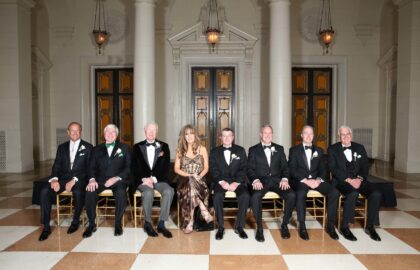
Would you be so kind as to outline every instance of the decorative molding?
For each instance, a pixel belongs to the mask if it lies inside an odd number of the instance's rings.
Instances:
[[[195,54],[209,54],[209,46],[206,37],[202,32],[202,23],[200,22],[179,33],[174,35],[168,39],[173,51],[173,62],[177,65],[179,64],[181,55],[194,53]],[[252,63],[253,59],[253,49],[258,39],[250,34],[249,34],[230,24],[225,21],[223,26],[224,31],[220,38],[220,43],[218,43],[216,48],[217,54],[244,54],[246,58],[244,62]]]
[[[378,67],[379,67],[384,70],[391,69],[397,66],[397,55],[398,49],[396,45],[393,45],[377,62]]]
[[[53,37],[65,40],[71,40],[73,37],[75,30],[74,31],[74,26],[59,26],[55,27],[52,27],[51,30]]]
[[[377,26],[372,24],[357,24],[353,26],[355,33],[355,34],[358,39],[362,42],[363,46],[365,46],[367,42],[374,34],[377,28]]]
[[[156,25],[155,27],[155,31],[156,35],[158,35],[169,36],[172,30],[173,26],[172,24],[165,24],[161,25]]]

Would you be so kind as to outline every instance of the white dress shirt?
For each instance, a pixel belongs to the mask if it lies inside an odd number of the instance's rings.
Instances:
[[[75,158],[78,150],[79,146],[81,140],[80,139],[74,142],[70,140],[69,150],[70,154],[70,163],[71,169],[72,169]]]
[[[352,151],[350,149],[346,149],[344,152],[345,155],[347,160],[350,162],[352,161]],[[344,145],[341,146],[345,147]]]

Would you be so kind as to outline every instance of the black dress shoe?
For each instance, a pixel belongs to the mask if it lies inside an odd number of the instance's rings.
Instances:
[[[306,228],[299,228],[299,234],[300,238],[306,241],[310,240],[309,239],[309,236],[307,231]]]
[[[173,237],[171,232],[164,227],[157,227],[157,232],[162,234],[163,236],[167,238],[171,238]]]
[[[381,241],[381,239],[379,235],[377,233],[374,227],[372,226],[367,226],[365,229],[366,235],[367,233],[370,237],[372,239],[376,241]]]
[[[43,241],[47,239],[51,233],[51,230],[49,229],[44,229],[41,234],[39,238],[39,241]]]
[[[222,240],[224,235],[224,228],[219,228],[215,236],[215,239],[218,240]]]
[[[148,236],[153,237],[157,237],[158,235],[157,233],[153,228],[149,222],[145,222],[144,226],[144,230],[147,234]]]
[[[287,226],[287,224],[282,224],[281,227],[281,237],[284,239],[288,239],[290,238],[290,234],[289,230]],[[309,237],[308,238],[309,240]]]
[[[242,227],[239,227],[235,229],[235,233],[238,234],[241,239],[247,239],[248,237],[246,233],[243,229]]]
[[[352,233],[348,227],[343,229],[340,228],[339,232],[341,233],[339,234],[342,234],[344,238],[350,241],[357,241],[357,239]]]
[[[123,230],[121,225],[119,224],[120,225],[115,225],[114,234],[114,236],[121,236],[123,234]]]
[[[97,228],[95,224],[94,226],[91,226],[87,227],[83,234],[83,238],[86,238],[91,237],[94,232],[96,232]]]
[[[79,226],[79,224],[74,224],[72,223],[68,229],[67,232],[67,234],[71,234],[78,230]]]
[[[331,227],[327,226],[326,231],[330,237],[334,240],[338,240],[339,238],[338,234],[336,232],[334,227],[333,226]]]
[[[261,230],[259,230],[257,229],[256,235],[255,238],[258,242],[264,242],[265,240],[262,228]]]

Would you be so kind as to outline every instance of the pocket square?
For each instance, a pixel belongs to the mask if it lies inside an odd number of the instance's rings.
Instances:
[[[86,154],[84,153],[80,153],[79,156],[84,156]]]

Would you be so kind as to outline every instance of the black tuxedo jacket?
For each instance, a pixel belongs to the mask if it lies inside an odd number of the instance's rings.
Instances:
[[[354,178],[360,176],[365,180],[367,180],[368,172],[368,163],[367,154],[365,149],[363,145],[351,141],[352,159],[350,163],[346,158],[342,146],[341,141],[332,145],[328,149],[328,164],[332,174],[333,183],[341,182],[348,178]]]
[[[131,152],[128,145],[116,141],[115,145],[111,154],[111,156],[108,156],[108,152],[105,143],[100,144],[94,147],[92,152],[90,164],[90,175],[89,179],[94,178],[98,183],[103,184],[110,178],[116,176],[122,178],[122,181],[127,181],[128,177],[130,173],[131,157]]]
[[[170,151],[168,145],[164,142],[156,140],[159,145],[160,146],[156,146],[155,153],[154,162],[151,169],[147,157],[146,140],[144,140],[134,145],[133,149],[132,166],[133,180],[135,187],[136,187],[142,183],[142,178],[154,176],[158,182],[165,182],[169,183],[168,175],[170,163]]]
[[[270,167],[269,165],[262,145],[263,144],[259,143],[249,148],[248,159],[248,171],[247,175],[251,182],[259,178],[263,185],[268,184],[272,184],[272,182],[279,184],[282,178],[286,178],[289,179],[289,170],[288,165],[284,151],[284,148],[280,145],[274,143],[270,144],[276,149],[272,153]]]
[[[55,161],[52,168],[51,178],[57,177],[59,181],[64,184],[73,179],[73,177],[77,177],[79,181],[84,183],[88,180],[89,164],[91,153],[93,146],[89,143],[85,141],[81,140],[74,159],[73,166],[71,169],[70,156],[70,141],[65,142],[58,147]]]
[[[228,166],[225,159],[223,146],[219,146],[212,149],[209,160],[210,166],[210,172],[212,176],[214,185],[219,183],[219,181],[224,180],[230,183],[234,182],[241,183],[246,183],[247,163],[247,158],[245,150],[243,147],[234,144],[232,145],[230,163]]]
[[[309,168],[303,144],[299,144],[291,148],[289,152],[289,165],[290,175],[292,179],[293,183],[297,183],[306,178],[316,179],[317,178],[325,179],[326,169],[326,165],[323,161],[323,150],[315,145],[313,145],[312,156],[310,163],[310,170]]]

